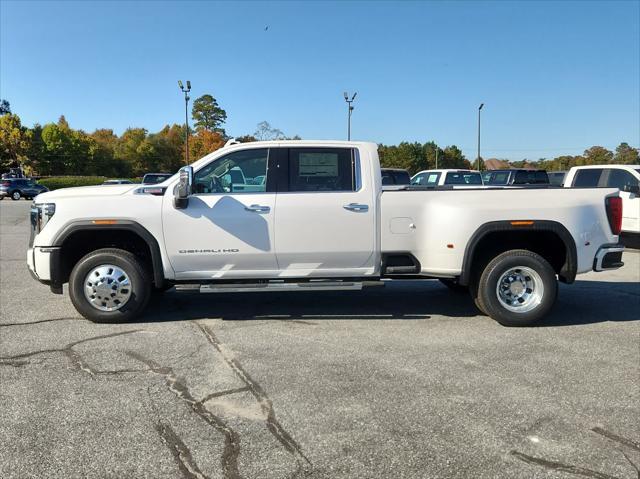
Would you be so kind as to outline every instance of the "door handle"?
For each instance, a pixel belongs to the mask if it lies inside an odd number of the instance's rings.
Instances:
[[[362,212],[367,212],[369,208],[368,205],[355,203],[349,203],[351,204],[344,205],[343,208],[349,210],[349,211]]]
[[[254,212],[265,213],[270,211],[270,207],[256,204],[254,204],[250,206],[245,206],[245,210],[248,211]]]

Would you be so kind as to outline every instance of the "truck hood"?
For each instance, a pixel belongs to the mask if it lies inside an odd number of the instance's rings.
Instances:
[[[91,186],[64,188],[40,194],[36,197],[38,202],[46,202],[53,201],[64,198],[76,198],[102,196],[113,196],[122,195],[131,191],[141,186],[137,184],[125,184],[123,185],[107,185]]]

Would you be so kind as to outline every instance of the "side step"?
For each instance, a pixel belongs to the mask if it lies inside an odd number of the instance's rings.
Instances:
[[[384,286],[384,282],[374,281],[357,282],[349,281],[313,281],[294,283],[296,282],[281,282],[241,283],[196,284],[182,284],[176,285],[176,291],[198,291],[201,293],[226,293],[249,292],[301,291],[318,291],[361,290],[365,287],[374,286]]]

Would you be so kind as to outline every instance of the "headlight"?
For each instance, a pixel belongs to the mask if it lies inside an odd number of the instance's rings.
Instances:
[[[40,203],[42,204],[33,203],[31,207],[31,213],[30,211],[32,229],[36,234],[40,233],[45,226],[55,213],[55,203]]]

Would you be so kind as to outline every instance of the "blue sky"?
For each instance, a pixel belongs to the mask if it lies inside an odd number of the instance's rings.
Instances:
[[[475,158],[477,107],[482,101],[482,153],[485,158],[533,159],[579,153],[596,143],[613,149],[621,141],[640,146],[640,2],[551,1],[437,2],[163,2],[14,2],[0,2],[0,96],[9,100],[26,125],[54,121],[63,113],[73,127],[88,130],[107,126],[119,133],[131,125],[157,131],[166,123],[183,122],[184,104],[176,81],[189,79],[193,86],[192,98],[210,92],[228,112],[227,132],[235,136],[253,132],[257,123],[265,119],[288,134],[311,139],[343,139],[346,135],[346,107],[341,92],[358,91],[353,118],[353,138],[386,143],[435,140],[439,145],[460,145],[468,158]]]

